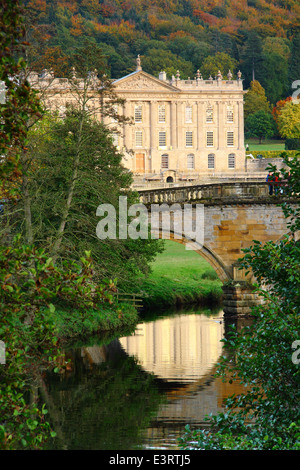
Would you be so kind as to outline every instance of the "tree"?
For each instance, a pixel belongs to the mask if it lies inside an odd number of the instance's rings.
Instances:
[[[128,207],[139,201],[137,195],[129,189],[133,177],[121,164],[122,156],[114,146],[108,129],[90,115],[75,107],[67,110],[64,120],[49,117],[48,125],[30,133],[29,146],[30,151],[34,156],[32,169],[30,175],[30,193],[32,220],[32,229],[35,244],[45,248],[56,261],[68,259],[79,261],[86,250],[90,250],[96,267],[94,272],[96,279],[111,278],[118,278],[118,284],[132,283],[136,282],[137,273],[145,273],[158,250],[159,244],[154,240],[141,240],[117,239],[98,240],[96,230],[99,219],[96,215],[97,207],[101,204],[112,204],[118,212],[119,196],[126,196]],[[16,208],[17,213],[22,214],[17,203]]]
[[[1,0],[1,9],[3,13],[0,18],[0,25],[2,33],[0,39],[0,82],[4,84],[5,88],[5,99],[3,103],[0,103],[1,119],[0,128],[0,152],[3,157],[0,168],[1,186],[4,191],[8,181],[20,172],[20,166],[19,162],[20,156],[26,146],[26,136],[27,124],[30,119],[36,116],[41,116],[42,109],[35,93],[30,87],[27,80],[20,74],[25,66],[25,61],[21,58],[16,61],[16,56],[20,55],[26,44],[24,37],[25,32],[23,18],[20,13],[21,10],[18,1],[14,7],[13,2],[9,1]]]
[[[246,40],[243,47],[241,55],[241,70],[245,79],[245,85],[246,87],[254,81],[258,81],[261,82],[262,78],[262,69],[261,67],[263,63],[262,50],[262,42],[260,37],[255,31],[246,32]]]
[[[13,238],[14,225],[10,225],[0,240],[0,301],[1,317],[0,321],[1,363],[5,357],[5,365],[1,364],[0,379],[0,449],[8,449],[41,448],[53,433],[49,424],[45,418],[47,411],[45,404],[39,403],[36,388],[44,383],[42,375],[47,369],[60,368],[65,364],[64,358],[59,348],[55,316],[55,303],[60,302],[72,308],[81,308],[82,318],[86,315],[87,308],[98,308],[101,302],[111,302],[111,286],[94,284],[92,280],[93,268],[90,255],[86,252],[79,263],[65,262],[62,267],[57,266],[44,250],[23,242],[19,233]],[[10,178],[23,176],[24,156],[28,149],[28,121],[41,115],[42,108],[35,92],[31,89],[24,73],[26,62],[19,55],[24,52],[24,21],[20,4],[17,0],[1,0],[0,71],[0,78],[6,85],[6,99],[1,105],[1,128],[0,139],[2,160],[1,165],[1,187]],[[7,223],[8,213],[22,192],[18,179],[15,188],[7,187],[7,199],[0,221],[2,227]]]
[[[277,121],[277,123],[280,135],[285,138],[294,139],[300,138],[300,104],[297,104],[292,101],[289,101],[282,107],[279,115]]]
[[[291,98],[290,96],[283,100],[279,100],[274,107],[272,111],[273,116],[276,122],[277,123],[279,115],[280,115],[282,109],[285,105],[286,103],[291,101],[292,100],[292,96]]]
[[[293,93],[293,89],[294,90],[292,86],[294,82],[300,79],[300,69],[299,58],[298,60],[300,53],[300,32],[296,31],[292,40],[292,43],[291,52],[289,60],[288,79],[290,91],[290,93]]]
[[[270,113],[266,113],[264,110],[260,110],[255,113],[248,116],[245,123],[245,129],[247,137],[255,137],[259,138],[259,143],[261,144],[263,138],[268,138],[273,136],[275,131],[275,122],[273,117]]]
[[[72,58],[74,69],[69,79],[70,94],[73,100],[67,108],[64,119],[49,115],[30,129],[26,155],[23,159],[23,169],[20,196],[12,211],[10,219],[13,223],[14,229],[22,233],[23,239],[45,249],[56,263],[71,259],[78,262],[87,250],[91,251],[96,263],[95,275],[101,280],[105,277],[117,278],[124,283],[135,282],[138,274],[147,272],[150,264],[161,245],[154,240],[98,240],[96,234],[97,220],[96,213],[97,207],[104,203],[112,203],[117,210],[119,196],[128,196],[128,205],[139,202],[137,195],[129,190],[131,175],[121,164],[122,156],[113,144],[109,131],[99,121],[96,115],[109,116],[121,122],[129,120],[116,113],[114,105],[123,102],[114,94],[111,82],[105,74],[105,61],[98,49],[88,43],[74,51]],[[97,74],[91,67],[98,67]]]
[[[197,41],[193,38],[188,36],[178,36],[172,39],[170,38],[167,44],[172,53],[177,55],[188,61],[192,62],[195,71],[200,68],[202,64],[204,59],[211,54],[212,47],[209,43],[202,41]]]
[[[244,102],[244,110],[245,120],[249,115],[261,110],[266,112],[266,113],[270,112],[270,105],[265,94],[265,90],[264,89],[259,82],[255,80],[250,83],[250,88],[245,95]]]
[[[284,188],[285,200],[281,205],[287,220],[289,233],[281,241],[263,243],[255,241],[252,247],[244,250],[245,255],[241,262],[241,267],[253,273],[257,283],[256,288],[264,302],[253,309],[253,320],[251,325],[243,328],[241,332],[232,330],[225,340],[227,357],[220,363],[219,372],[224,378],[224,373],[228,373],[232,380],[236,380],[247,387],[246,392],[226,399],[225,412],[209,418],[212,427],[206,431],[191,431],[188,427],[181,441],[183,448],[237,450],[299,450],[300,413],[298,405],[300,397],[299,381],[300,377],[299,361],[300,293],[300,271],[299,267],[300,243],[296,235],[300,227],[300,212],[299,197],[295,202],[295,195],[300,193],[300,158],[290,159],[283,153],[284,161],[288,170],[282,170],[282,177],[289,182]],[[270,170],[280,175],[275,167],[270,166]]]
[[[154,49],[149,49],[142,58],[142,64],[143,70],[157,77],[162,70],[166,72],[168,77],[171,77],[172,75],[176,76],[177,70],[179,70],[182,78],[186,79],[189,77],[193,77],[193,66],[191,62],[187,61],[182,58],[176,56],[169,51]]]
[[[274,104],[275,103],[282,98],[285,98],[288,90],[288,57],[282,55],[274,52],[267,52],[263,54],[263,63],[261,68],[264,72],[261,78],[261,83],[264,88],[269,101]]]
[[[216,77],[220,71],[223,76],[227,77],[229,70],[233,73],[235,72],[238,64],[237,61],[227,54],[222,52],[218,52],[213,56],[209,56],[204,59],[201,69],[202,74],[205,78],[209,78],[209,76]]]

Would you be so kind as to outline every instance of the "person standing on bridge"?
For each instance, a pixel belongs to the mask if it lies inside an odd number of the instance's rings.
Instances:
[[[272,182],[274,181],[274,174],[269,172],[267,176],[266,181],[271,183]],[[269,187],[269,194],[272,195],[273,193],[273,184],[270,184]]]

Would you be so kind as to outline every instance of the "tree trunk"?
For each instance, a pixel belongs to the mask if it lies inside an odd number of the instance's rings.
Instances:
[[[80,122],[78,136],[77,151],[74,160],[74,164],[72,176],[67,198],[65,206],[58,230],[57,231],[57,236],[51,251],[51,255],[55,263],[55,261],[59,252],[63,238],[64,232],[73,198],[76,183],[78,176],[78,172],[80,160],[80,154],[81,148],[82,136],[83,122],[84,118],[82,115]]]

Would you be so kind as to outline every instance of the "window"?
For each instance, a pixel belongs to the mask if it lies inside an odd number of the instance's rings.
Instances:
[[[164,131],[160,131],[159,134],[159,147],[166,147],[166,132]]]
[[[142,105],[136,105],[135,108],[135,115],[134,113],[135,118],[135,122],[140,122],[141,124],[142,120]]]
[[[207,110],[206,111],[206,123],[212,123],[213,121],[213,108],[212,106],[208,106]]]
[[[143,145],[143,132],[141,131],[136,131],[135,134],[135,143],[136,147],[142,147]]]
[[[234,169],[235,167],[235,154],[229,154],[228,157],[228,168],[230,169]]]
[[[233,123],[234,121],[233,106],[227,106],[227,122]]]
[[[188,155],[187,156],[187,169],[194,169],[195,167],[195,159],[194,154],[190,154]]]
[[[188,123],[192,123],[192,107],[193,106],[187,105],[185,109],[185,122]]]
[[[228,131],[227,134],[227,146],[229,147],[233,147],[234,145],[234,132],[230,131]]]
[[[187,131],[186,134],[186,147],[193,147],[193,132],[191,131]]]
[[[169,158],[168,154],[164,154],[163,156],[162,154],[161,161],[161,168],[164,169],[168,169],[169,167]]]
[[[209,154],[208,157],[208,169],[214,169],[215,167],[215,155],[213,154]]]
[[[166,112],[165,105],[159,105],[158,108],[158,117],[159,123],[165,123],[166,121]]]
[[[207,133],[207,137],[206,141],[207,143],[207,147],[213,147],[214,145],[214,136],[213,131],[208,131]]]

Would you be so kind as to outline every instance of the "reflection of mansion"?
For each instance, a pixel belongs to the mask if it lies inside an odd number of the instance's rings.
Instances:
[[[124,155],[124,166],[134,173],[136,181],[155,181],[175,183],[198,181],[209,176],[232,177],[245,172],[245,165],[243,98],[244,92],[240,73],[235,81],[230,72],[225,80],[220,73],[215,79],[204,80],[199,71],[194,79],[181,80],[179,72],[169,80],[162,71],[157,79],[143,71],[138,57],[136,71],[113,82],[117,95],[126,101],[115,110],[120,114],[133,119],[133,124],[118,124],[120,133],[113,134],[114,143]],[[58,105],[66,104],[68,96],[61,85],[65,79],[54,79],[47,92],[47,105],[53,108],[53,99]],[[103,121],[110,126],[115,125],[109,117]]]

